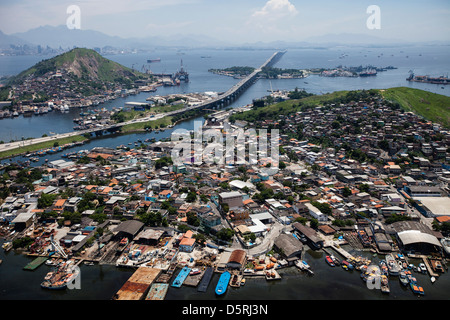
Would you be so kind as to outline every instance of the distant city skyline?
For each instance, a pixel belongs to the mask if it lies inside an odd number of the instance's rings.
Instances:
[[[118,36],[124,38],[165,37],[180,35],[195,35],[209,37],[230,43],[281,41],[306,41],[330,34],[359,34],[381,38],[388,41],[422,42],[427,41],[450,41],[450,26],[448,19],[450,12],[450,2],[446,0],[419,1],[355,0],[338,1],[334,0],[320,0],[312,3],[298,0],[249,0],[243,1],[231,0],[227,1],[209,0],[139,0],[125,1],[113,0],[109,1],[99,0],[59,1],[43,0],[39,1],[25,0],[0,2],[0,30],[7,34],[21,33],[42,26],[56,26],[65,25],[68,18],[67,8],[73,4],[80,8],[81,30],[95,30],[111,36]],[[371,5],[377,5],[381,11],[381,29],[370,30],[365,24],[371,15],[365,11]]]

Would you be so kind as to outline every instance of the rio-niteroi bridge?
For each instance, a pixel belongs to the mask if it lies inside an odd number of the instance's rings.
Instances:
[[[53,141],[57,139],[86,134],[96,135],[100,135],[117,132],[123,126],[135,123],[139,123],[157,120],[167,116],[171,116],[193,110],[219,109],[234,102],[240,95],[256,81],[258,75],[264,67],[270,67],[279,60],[286,51],[277,51],[260,66],[250,74],[241,80],[228,90],[217,97],[194,106],[189,106],[181,109],[150,117],[146,117],[123,122],[110,125],[106,125],[88,129],[53,135],[53,136],[32,139],[24,141],[11,142],[0,145],[0,152],[15,149],[27,145],[31,145],[44,142]]]

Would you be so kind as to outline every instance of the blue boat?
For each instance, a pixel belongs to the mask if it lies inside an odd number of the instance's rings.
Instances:
[[[231,274],[227,271],[225,271],[220,277],[217,285],[215,289],[215,293],[218,295],[221,295],[225,293],[227,289],[231,276]]]
[[[185,266],[179,273],[176,278],[172,284],[172,287],[181,287],[186,278],[189,274],[191,270],[189,267]]]

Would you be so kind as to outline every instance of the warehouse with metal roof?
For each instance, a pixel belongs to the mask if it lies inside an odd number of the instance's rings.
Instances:
[[[442,248],[441,244],[439,240],[443,237],[441,233],[432,230],[422,223],[415,221],[400,221],[386,226],[386,232],[395,235],[400,245],[407,251],[411,251],[423,253],[440,252]]]

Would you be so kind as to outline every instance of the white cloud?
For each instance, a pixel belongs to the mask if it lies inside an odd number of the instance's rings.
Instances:
[[[269,0],[264,6],[263,8],[253,13],[252,17],[260,19],[261,18],[271,20],[278,20],[283,18],[295,16],[298,12],[294,5],[288,0]]]

